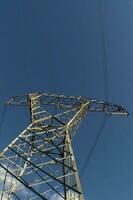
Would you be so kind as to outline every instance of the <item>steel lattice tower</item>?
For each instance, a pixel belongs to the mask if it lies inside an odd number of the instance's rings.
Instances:
[[[126,110],[120,106],[86,98],[43,93],[33,93],[14,97],[8,102],[8,105],[25,106],[29,107],[31,122],[29,126],[10,144],[4,150],[0,157],[0,200],[8,200],[12,199],[25,200],[41,200],[39,199],[50,200],[62,199],[67,200],[84,200],[77,168],[71,142],[74,135],[77,130],[82,119],[87,112],[104,112],[109,115],[117,115],[127,116],[128,114]]]

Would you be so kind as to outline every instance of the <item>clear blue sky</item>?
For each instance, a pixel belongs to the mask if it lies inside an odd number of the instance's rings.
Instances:
[[[105,100],[125,106],[129,110],[130,114],[129,118],[109,117],[107,121],[101,137],[97,145],[85,172],[81,180],[86,200],[133,200],[133,194],[133,122],[132,124],[133,117],[132,113],[133,109],[133,40],[133,0],[66,0],[0,0],[0,102],[1,114],[4,101],[15,95],[20,94],[37,91],[51,92],[68,95],[81,95],[98,99]],[[103,123],[104,115],[94,114],[90,113],[83,122],[77,134],[73,143],[79,172],[81,172],[89,152]],[[21,108],[8,108],[0,134],[0,149],[3,149],[25,126],[27,122],[26,111]],[[105,39],[107,66],[107,77],[108,83],[105,88],[105,78],[104,53],[101,24],[98,7],[98,1],[101,2],[101,11],[102,15]],[[106,95],[105,89],[108,89],[108,99]]]

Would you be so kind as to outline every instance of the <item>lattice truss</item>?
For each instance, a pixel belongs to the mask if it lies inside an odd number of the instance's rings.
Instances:
[[[33,200],[40,199],[49,200],[53,199],[62,200],[62,199],[69,200],[84,200],[81,187],[71,142],[73,137],[76,132],[81,121],[87,112],[104,112],[110,115],[116,114],[127,115],[127,111],[120,106],[81,97],[76,97],[42,93],[33,93],[27,95],[19,96],[12,98],[8,103],[9,105],[28,106],[30,110],[31,124],[10,144],[4,150],[0,158],[0,200],[16,199]]]

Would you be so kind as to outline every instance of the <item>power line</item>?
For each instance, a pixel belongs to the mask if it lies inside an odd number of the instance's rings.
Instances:
[[[1,134],[3,123],[5,118],[6,110],[7,106],[4,104],[1,114],[0,123],[0,132]]]
[[[106,124],[107,119],[105,116],[104,119],[99,131],[99,132],[93,145],[87,156],[87,158],[83,167],[80,176],[81,174],[81,178],[83,176],[86,170],[90,160],[94,152],[96,145],[97,145],[102,134],[105,126]]]
[[[21,43],[21,50],[22,48],[21,55],[21,59],[22,59],[21,63],[23,63],[23,67],[25,71],[25,74],[26,86],[29,90],[31,79],[32,70],[30,57],[31,58],[29,53],[28,50],[28,42],[29,40],[27,32],[26,25],[26,23],[29,28],[29,17],[25,18],[25,12],[26,12],[24,3],[23,1],[19,1],[18,4],[18,10],[20,26]]]
[[[108,98],[108,68],[107,59],[107,55],[106,51],[107,52],[105,36],[104,24],[103,20],[102,9],[102,3],[101,1],[103,0],[97,0],[98,8],[99,17],[101,30],[102,43],[103,49],[103,56],[104,72],[104,95],[107,102]],[[99,130],[95,141],[93,145],[92,146],[92,147],[87,156],[87,158],[85,162],[81,171],[81,176],[82,178],[84,174],[90,161],[93,154],[102,134],[107,121],[107,118],[105,114],[104,117],[104,118],[101,126]]]

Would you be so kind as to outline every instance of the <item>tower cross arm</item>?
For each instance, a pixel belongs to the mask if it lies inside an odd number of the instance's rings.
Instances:
[[[79,96],[80,97],[67,96],[54,94],[40,93],[30,93],[32,94],[28,94],[17,96],[14,97],[7,102],[8,105],[12,105],[25,106],[29,105],[29,99],[31,99],[33,104],[36,104],[33,102],[39,102],[40,105],[45,105],[56,106],[59,108],[69,108],[67,109],[74,108],[75,106],[79,106],[87,103],[88,102],[89,102],[88,107],[88,111],[91,112],[104,112],[108,115],[113,115],[128,116],[129,114],[127,110],[121,106],[119,106],[119,105],[106,102],[88,98]]]
[[[109,102],[104,102],[96,100],[90,99],[89,102],[90,100],[89,112],[104,112],[108,115],[114,115],[127,116],[129,115],[128,111],[124,108],[123,107],[116,104],[108,103]]]

